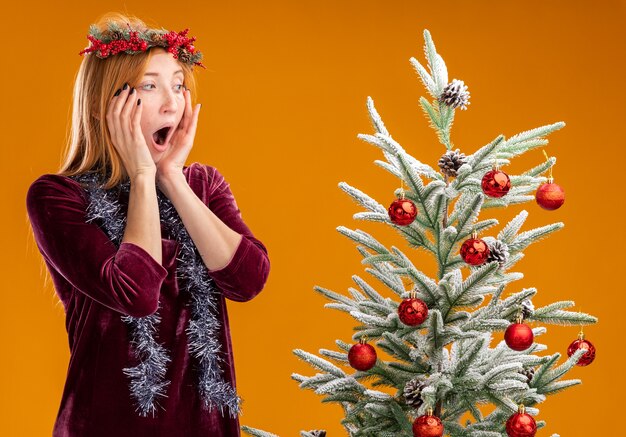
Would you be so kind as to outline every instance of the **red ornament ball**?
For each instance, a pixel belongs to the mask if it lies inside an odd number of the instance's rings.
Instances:
[[[533,417],[526,413],[517,411],[519,412],[514,414],[507,420],[506,427],[506,432],[509,437],[534,437],[537,430],[536,422]]]
[[[472,238],[468,239],[463,243],[461,247],[460,252],[462,258],[466,263],[471,265],[476,266],[483,264],[487,260],[489,253],[489,249],[486,243],[481,239],[476,238],[473,236]]]
[[[374,347],[366,343],[357,343],[352,346],[349,351],[348,356],[349,363],[355,370],[366,371],[370,369],[375,365],[377,358],[376,351]]]
[[[407,199],[395,199],[391,204],[388,209],[388,213],[390,218],[393,223],[398,225],[405,226],[411,224],[414,220],[417,214],[417,209],[415,205],[411,200]]]
[[[578,366],[586,366],[590,364],[594,361],[595,357],[596,349],[594,345],[589,341],[579,337],[578,339],[571,343],[568,348],[567,352],[570,357],[579,349],[585,349],[588,351],[583,354],[577,363]]]
[[[535,194],[537,204],[544,209],[549,210],[555,210],[561,207],[565,200],[564,190],[558,185],[550,182],[540,185]]]
[[[527,325],[523,323],[512,323],[505,331],[504,339],[508,347],[516,351],[522,351],[528,349],[533,343],[534,339],[534,335],[531,328]]]
[[[423,415],[414,420],[412,427],[414,437],[439,437],[443,436],[444,429],[443,425],[441,421],[438,417],[431,415]]]
[[[483,191],[487,196],[499,198],[507,194],[511,187],[511,183],[508,175],[500,170],[491,170],[483,176],[481,185]]]
[[[406,325],[411,326],[417,326],[422,324],[426,320],[428,313],[428,308],[424,301],[418,298],[412,298],[403,299],[398,308],[399,319]]]

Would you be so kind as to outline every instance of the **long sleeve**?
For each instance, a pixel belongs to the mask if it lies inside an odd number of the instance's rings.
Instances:
[[[75,181],[62,176],[49,174],[41,176],[29,188],[27,195],[27,210],[37,245],[45,260],[76,289],[98,302],[115,311],[136,317],[142,317],[152,314],[157,310],[161,286],[167,275],[167,270],[142,248],[132,243],[122,242],[118,249],[96,223],[85,223],[87,199],[81,187]]]
[[[263,289],[269,274],[270,264],[267,250],[263,243],[256,238],[242,219],[241,213],[228,184],[220,173],[215,168],[200,164],[198,177],[203,178],[208,187],[206,194],[208,206],[215,215],[233,230],[241,234],[242,238],[233,256],[227,265],[218,270],[208,271],[210,275],[221,289],[225,297],[231,300],[242,302],[252,299]]]

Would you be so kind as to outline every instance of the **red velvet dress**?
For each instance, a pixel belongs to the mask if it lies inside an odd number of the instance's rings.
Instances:
[[[65,308],[70,357],[65,386],[53,432],[54,437],[102,437],[201,436],[205,437],[240,436],[238,418],[230,418],[226,408],[223,417],[219,409],[203,410],[197,389],[194,358],[189,355],[185,330],[191,316],[185,293],[179,293],[176,275],[177,255],[180,245],[174,240],[162,239],[162,266],[141,247],[124,241],[118,249],[95,222],[85,223],[87,196],[81,185],[67,177],[46,173],[31,184],[27,196],[27,209],[37,245],[47,265],[57,293]],[[224,380],[235,386],[233,356],[225,298],[243,303],[255,297],[264,287],[270,267],[266,248],[252,233],[244,222],[228,184],[215,168],[195,163],[183,169],[187,181],[198,197],[229,227],[243,236],[234,256],[224,268],[209,272],[220,294],[217,318],[220,322],[221,364]],[[142,317],[155,312],[159,301],[161,306],[159,313],[162,317],[155,339],[167,349],[171,358],[165,378],[170,381],[165,398],[159,398],[159,403],[165,410],[159,408],[155,416],[141,417],[136,413],[129,389],[129,379],[121,369],[139,364],[129,343],[128,325],[120,319],[122,315]],[[125,211],[128,199],[120,199]]]

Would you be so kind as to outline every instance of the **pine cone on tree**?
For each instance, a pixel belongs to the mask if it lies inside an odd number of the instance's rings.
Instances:
[[[486,262],[498,261],[501,267],[508,261],[509,257],[509,253],[508,246],[500,240],[495,240],[491,241],[487,241],[489,249],[489,253]]]
[[[456,79],[452,79],[454,80],[445,87],[439,99],[439,101],[450,107],[455,108],[459,107],[463,110],[467,110],[466,106],[470,104],[469,100],[470,94],[467,90],[467,87],[464,82]]]
[[[452,177],[457,177],[457,172],[462,165],[466,163],[466,157],[464,153],[460,153],[458,148],[453,151],[448,151],[439,159],[438,164],[443,174]]]
[[[526,369],[523,369],[520,373],[525,376],[527,377],[527,383],[530,384],[534,376],[535,370],[534,368],[530,368]]]
[[[525,319],[531,316],[534,312],[534,306],[531,300],[529,299],[525,299],[522,303],[522,314],[524,319]]]
[[[421,396],[421,392],[426,386],[423,380],[419,378],[414,378],[406,383],[403,392],[403,396],[406,404],[418,410],[423,403]]]
[[[313,430],[307,432],[314,437],[326,437],[326,431],[324,430]]]

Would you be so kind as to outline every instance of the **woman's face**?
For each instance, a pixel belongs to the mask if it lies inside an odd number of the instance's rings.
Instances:
[[[150,60],[145,73],[136,86],[137,98],[141,98],[142,113],[140,123],[141,129],[151,154],[154,162],[158,163],[163,153],[170,147],[169,140],[181,121],[185,107],[184,88],[183,83],[184,77],[180,64],[171,54],[160,48],[156,48],[154,53]],[[170,129],[161,129],[168,126]]]

